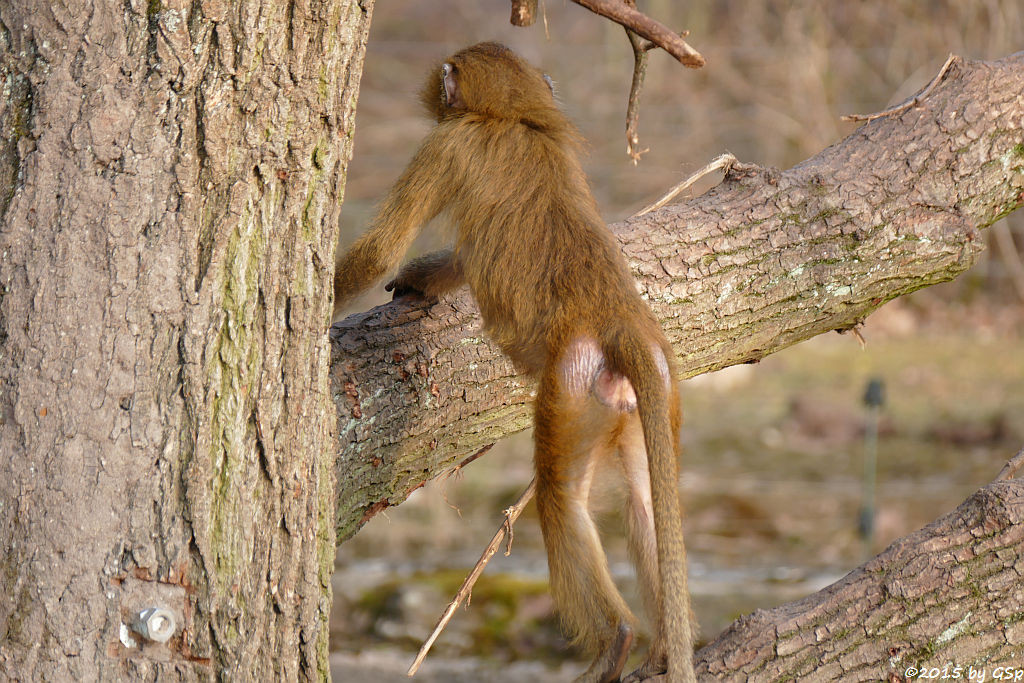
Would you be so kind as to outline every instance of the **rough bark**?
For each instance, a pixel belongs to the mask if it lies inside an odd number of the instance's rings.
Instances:
[[[1024,638],[1024,480],[996,482],[974,494],[955,511],[891,545],[888,549],[838,582],[806,598],[769,610],[759,610],[737,621],[696,655],[698,677],[743,681],[805,680],[810,681],[906,680],[922,676],[929,680],[995,680],[1002,666],[1008,681],[1024,674],[1024,663],[1020,656]]]
[[[332,444],[334,423],[328,391],[326,327],[338,215],[372,0],[323,0],[310,3],[95,0],[84,4],[16,0],[0,3],[0,126],[8,134],[0,148],[0,591],[0,678],[35,680],[197,679],[286,680],[326,678],[327,620],[334,549]],[[146,641],[129,628],[137,611],[154,605],[171,610],[177,628],[166,646]]]
[[[957,62],[921,106],[866,124],[842,141],[790,170],[731,175],[720,186],[692,200],[613,226],[641,288],[672,341],[684,377],[754,360],[820,333],[854,326],[886,301],[926,286],[951,279],[972,265],[983,246],[979,231],[1024,203],[1024,52],[996,62]],[[338,412],[338,534],[343,541],[375,513],[402,500],[420,484],[496,440],[528,425],[532,388],[482,335],[475,307],[466,293],[432,305],[401,300],[349,318],[332,327],[332,385]]]

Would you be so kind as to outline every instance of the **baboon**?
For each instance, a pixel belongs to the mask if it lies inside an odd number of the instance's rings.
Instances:
[[[693,681],[692,633],[680,507],[677,488],[678,434],[681,418],[671,350],[653,314],[641,298],[620,251],[599,214],[578,158],[582,137],[554,101],[550,78],[502,45],[483,42],[456,53],[433,71],[420,99],[437,122],[383,202],[373,225],[340,260],[335,279],[335,315],[349,299],[395,269],[423,224],[447,210],[455,229],[453,248],[409,261],[386,287],[398,296],[414,293],[435,298],[467,282],[482,313],[486,331],[521,370],[538,380],[534,432],[538,506],[555,601],[567,629],[597,657],[578,681],[618,681],[633,641],[634,618],[612,581],[588,503],[595,467],[603,462],[618,466],[626,483],[630,548],[656,632],[648,657],[626,680],[638,681],[667,671],[668,681]]]

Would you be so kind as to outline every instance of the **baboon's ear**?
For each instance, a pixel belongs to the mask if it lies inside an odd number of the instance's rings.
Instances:
[[[442,87],[446,104],[449,108],[464,108],[465,105],[460,93],[455,73],[456,70],[453,64],[448,63],[442,64]]]

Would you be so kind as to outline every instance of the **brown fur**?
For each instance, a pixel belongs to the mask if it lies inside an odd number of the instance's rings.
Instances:
[[[397,295],[413,291],[435,297],[468,282],[482,313],[487,331],[517,366],[539,380],[535,419],[535,463],[538,479],[538,503],[555,600],[568,629],[597,656],[580,681],[617,681],[632,642],[633,617],[615,587],[587,505],[595,467],[611,462],[620,468],[628,487],[630,546],[657,632],[647,661],[629,678],[636,680],[668,670],[670,681],[693,680],[690,614],[677,483],[677,435],[681,420],[669,347],[653,315],[641,299],[617,245],[601,219],[576,154],[582,138],[555,103],[545,75],[503,46],[488,42],[461,50],[432,73],[421,98],[437,122],[383,203],[371,229],[342,257],[335,278],[335,314],[346,301],[395,268],[422,225],[445,209],[456,227],[453,249],[413,260],[388,285]]]

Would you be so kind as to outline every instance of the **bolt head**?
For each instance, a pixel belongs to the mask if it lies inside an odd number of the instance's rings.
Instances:
[[[132,630],[147,640],[165,644],[173,635],[176,629],[176,621],[173,613],[168,609],[161,607],[149,607],[139,612],[132,624]]]

